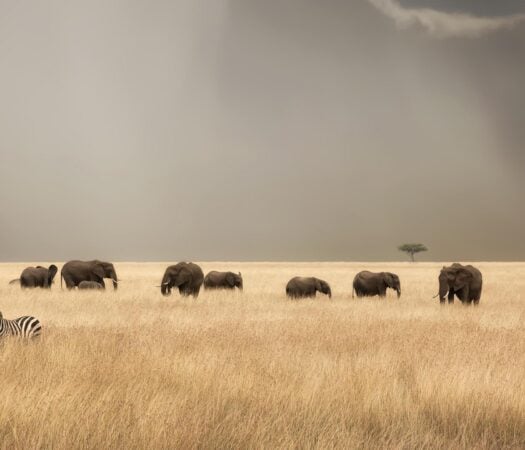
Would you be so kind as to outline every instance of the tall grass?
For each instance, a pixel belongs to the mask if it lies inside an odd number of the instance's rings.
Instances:
[[[244,277],[245,293],[203,292],[197,300],[161,296],[157,286],[166,264],[116,264],[122,282],[118,292],[66,292],[56,283],[51,291],[23,291],[6,283],[17,276],[26,264],[0,264],[0,310],[7,319],[29,314],[39,317],[44,327],[41,340],[28,344],[9,339],[0,344],[0,449],[55,448],[402,448],[525,448],[525,264],[477,264],[484,274],[484,293],[479,307],[445,306],[430,298],[436,293],[439,264],[343,264],[203,263],[203,270],[241,269]],[[402,281],[403,296],[398,301],[393,293],[386,299],[351,299],[352,276],[362,268],[397,271]],[[332,283],[333,299],[290,301],[284,297],[284,285],[293,275],[316,275]]]

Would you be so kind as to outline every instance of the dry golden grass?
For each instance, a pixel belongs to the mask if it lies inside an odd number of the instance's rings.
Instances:
[[[441,264],[295,263],[203,263],[203,270],[242,270],[245,282],[244,294],[201,292],[199,299],[163,298],[157,286],[166,264],[115,264],[122,281],[118,293],[61,292],[59,283],[50,291],[23,291],[6,283],[17,276],[26,264],[0,264],[0,310],[7,319],[30,313],[41,320],[45,333],[38,342],[26,344],[11,339],[0,344],[0,449],[55,448],[393,448],[525,448],[525,264],[477,263],[484,275],[485,285],[480,307],[442,306],[431,298],[437,291],[437,277]],[[351,299],[351,282],[356,271],[363,269],[396,271],[401,277],[403,294],[399,301],[392,294],[386,299]],[[286,301],[283,287],[293,275],[315,275],[330,281],[335,298],[298,301]]]

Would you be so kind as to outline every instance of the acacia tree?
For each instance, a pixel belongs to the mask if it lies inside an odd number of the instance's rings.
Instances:
[[[418,243],[416,244],[405,244],[398,246],[398,250],[406,253],[410,255],[412,262],[416,261],[415,260],[414,256],[416,253],[423,252],[428,250],[426,246],[422,244]]]

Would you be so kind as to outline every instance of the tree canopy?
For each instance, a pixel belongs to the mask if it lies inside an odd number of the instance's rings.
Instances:
[[[428,251],[428,249],[424,244],[418,243],[406,243],[408,244],[399,245],[398,250],[406,253],[410,255],[412,262],[416,261],[415,260],[414,256],[416,253]]]

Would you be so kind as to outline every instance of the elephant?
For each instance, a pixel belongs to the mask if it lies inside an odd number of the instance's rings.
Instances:
[[[167,267],[163,276],[160,288],[163,295],[166,296],[170,295],[173,287],[178,288],[179,292],[182,296],[188,296],[192,295],[195,299],[198,297],[204,278],[203,270],[196,264],[189,262],[179,262],[178,264]]]
[[[24,270],[21,275],[19,280],[21,288],[33,288],[37,287],[46,288],[50,288],[53,282],[55,276],[58,270],[56,265],[52,264],[47,268],[41,266],[33,267],[29,267]],[[13,280],[13,284],[17,281]]]
[[[105,288],[104,278],[108,278],[112,280],[114,290],[116,290],[118,286],[118,278],[113,264],[109,262],[103,262],[98,260],[86,261],[80,261],[76,260],[67,262],[62,268],[61,275],[68,289],[72,289],[77,286],[83,281],[94,281],[100,284]]]
[[[78,285],[78,289],[81,290],[104,290],[105,288],[102,284],[95,281],[81,281]]]
[[[236,274],[232,272],[226,272],[210,271],[204,279],[204,289],[235,289],[235,287],[242,291],[243,289],[243,281],[241,273]]]
[[[400,280],[397,274],[386,272],[375,273],[368,271],[361,271],[354,277],[353,284],[352,297],[354,297],[354,290],[357,297],[374,296],[385,297],[387,288],[391,288],[397,292],[397,297],[400,298],[401,292]]]
[[[458,263],[455,263],[447,267],[443,266],[439,276],[439,298],[441,304],[445,304],[445,298],[448,292],[448,303],[454,303],[454,294],[464,304],[472,304],[478,305],[480,300],[482,288],[482,275],[480,271],[471,265],[464,266]]]
[[[321,292],[331,298],[332,294],[330,286],[326,281],[313,277],[294,277],[286,284],[286,292],[287,296],[293,299],[302,298],[311,298],[316,296],[316,292]]]

